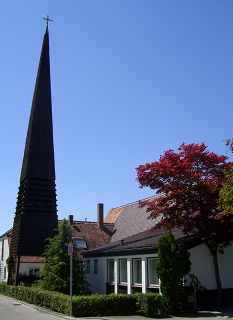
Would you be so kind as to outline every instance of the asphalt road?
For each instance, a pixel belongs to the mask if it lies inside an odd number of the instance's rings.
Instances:
[[[36,309],[35,307],[17,300],[10,298],[2,296],[0,296],[0,320],[52,320],[65,319],[57,315],[49,314],[43,311],[43,309]]]
[[[67,316],[41,308],[10,298],[0,295],[0,320],[63,320],[75,320],[89,320],[93,319],[98,320],[152,320],[152,318],[147,318],[139,316],[127,316],[126,317],[118,316],[117,317],[111,316],[95,317],[77,318]],[[221,312],[211,312],[207,311],[203,312],[199,312],[194,314],[186,314],[174,317],[161,318],[159,319],[166,320],[222,320],[233,319],[233,305],[232,308],[226,309]]]

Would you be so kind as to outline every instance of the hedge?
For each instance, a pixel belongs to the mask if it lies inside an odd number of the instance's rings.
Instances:
[[[136,295],[132,295],[120,294],[119,295],[113,294],[108,295],[101,295],[79,296],[73,297],[73,304],[72,308],[73,310],[73,314],[80,317],[95,316],[108,316],[112,315],[116,316],[123,315],[135,315],[138,311]]]
[[[101,316],[140,315],[148,317],[158,317],[166,314],[166,310],[164,302],[161,295],[154,293],[148,293],[146,294],[114,294],[106,295],[94,294],[87,296],[73,296],[72,303],[72,314],[74,317],[78,317]],[[61,293],[42,290],[37,287],[26,287],[20,286],[20,287],[8,285],[0,282],[0,294],[5,295],[20,300],[61,313],[69,315],[70,313],[70,296]]]
[[[0,283],[0,294],[8,296],[18,300],[21,300],[26,302],[32,304],[52,310],[60,313],[69,314],[69,296],[56,292],[45,291],[35,287],[13,286]]]

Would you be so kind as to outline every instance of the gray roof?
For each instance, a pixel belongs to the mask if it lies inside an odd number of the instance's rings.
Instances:
[[[85,257],[113,256],[124,255],[133,255],[145,253],[156,253],[158,246],[158,242],[160,238],[163,234],[167,233],[169,231],[162,229],[156,229],[158,230],[151,231],[147,230],[124,239],[110,243],[95,249],[84,252],[83,255]],[[174,236],[177,243],[183,243],[187,249],[189,249],[201,243],[200,239],[198,234],[187,235],[183,234],[182,230],[179,228],[175,228],[172,232]]]
[[[139,201],[123,206],[121,212],[118,217],[114,223],[113,232],[110,242],[114,242],[144,231],[152,228],[160,219],[161,218],[153,219],[148,219],[149,213],[146,212],[147,207],[139,208]]]

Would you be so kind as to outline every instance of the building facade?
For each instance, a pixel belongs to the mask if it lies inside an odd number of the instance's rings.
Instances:
[[[0,265],[0,282],[7,282],[8,276],[7,259],[9,256],[9,247],[11,236],[10,238],[11,230],[7,231],[7,232],[0,236],[0,252],[1,256]]]
[[[145,242],[145,232],[137,235],[138,239],[136,241],[136,235],[125,239],[123,244],[121,241],[114,242],[104,247],[99,248],[96,250],[91,250],[83,253],[84,266],[88,266],[87,271],[87,279],[92,285],[91,289],[93,293],[101,294],[112,293],[132,293],[139,292],[143,293],[150,292],[159,292],[160,286],[159,278],[156,273],[156,266],[158,259],[157,248],[157,242],[161,234],[149,240],[150,244]],[[176,240],[184,241],[190,254],[191,268],[190,274],[184,280],[184,285],[187,287],[193,286],[193,275],[199,286],[209,291],[217,289],[214,270],[213,259],[206,245],[190,238],[185,239],[179,238],[175,232]],[[224,254],[218,254],[220,276],[223,290],[233,290],[233,246],[231,245],[225,249]],[[142,236],[142,241],[139,240]]]

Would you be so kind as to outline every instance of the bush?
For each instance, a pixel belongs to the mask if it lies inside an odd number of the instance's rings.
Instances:
[[[120,295],[113,294],[108,295],[98,295],[82,296],[78,296],[73,298],[73,315],[77,317],[90,316],[108,316],[113,315],[117,316],[122,315],[135,315],[137,311],[137,303],[136,296],[134,295],[118,294]]]
[[[166,302],[162,296],[158,294],[151,293],[147,293],[145,294],[137,294],[137,304],[139,308],[139,309],[138,313],[146,317],[155,317],[162,316],[166,315],[166,310],[167,310],[166,306]]]
[[[177,245],[174,235],[170,231],[159,238],[158,245],[158,263],[156,267],[156,271],[159,278],[161,282],[160,287],[161,292],[169,307],[172,313],[182,312],[184,308],[183,301],[184,303],[184,291],[183,280],[184,276],[188,274],[191,268],[191,263],[189,259],[190,253],[181,245]]]
[[[146,294],[130,294],[132,295],[124,294],[97,295],[81,296],[73,296],[72,303],[72,312],[75,317],[113,316],[134,315],[139,314],[148,317],[155,317],[165,315],[166,313],[165,303],[163,298],[159,294],[153,293],[148,293]],[[70,296],[61,293],[42,290],[37,287],[21,287],[11,286],[0,282],[0,294],[6,295],[22,301],[52,310],[61,313],[69,315],[70,311]]]

